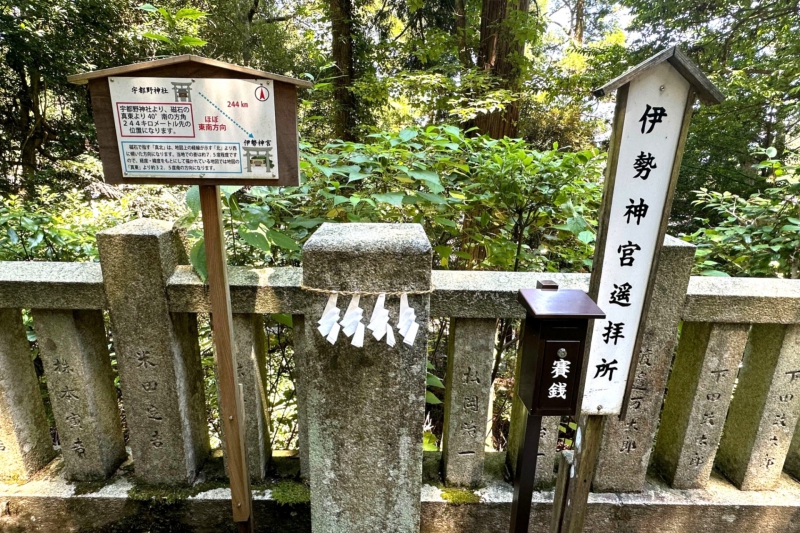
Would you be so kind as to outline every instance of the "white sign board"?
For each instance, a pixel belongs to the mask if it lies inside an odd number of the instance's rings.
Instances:
[[[264,79],[205,79],[138,77],[109,77],[109,84],[123,177],[195,178],[240,178],[277,179],[278,160],[273,81]]]
[[[606,320],[595,320],[582,404],[582,413],[596,415],[620,414],[641,319],[655,252],[660,247],[662,218],[670,187],[670,181],[690,86],[684,77],[665,61],[630,82],[608,222],[597,303],[606,313]]]

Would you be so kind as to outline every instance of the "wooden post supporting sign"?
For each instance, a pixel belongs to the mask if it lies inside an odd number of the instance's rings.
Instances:
[[[207,263],[213,337],[218,373],[222,419],[231,486],[233,519],[241,533],[254,531],[251,490],[244,440],[244,412],[241,385],[237,384],[231,309],[221,211],[220,185],[299,185],[299,176],[296,95],[297,87],[311,87],[308,82],[190,55],[186,55],[76,75],[69,78],[72,83],[89,83],[105,179],[108,183],[199,185]]]
[[[606,312],[606,319],[595,321],[588,338],[589,353],[585,369],[581,413],[575,441],[574,461],[568,473],[560,471],[555,496],[561,503],[554,514],[551,531],[561,533],[582,532],[586,507],[602,436],[604,415],[624,416],[632,393],[646,393],[632,390],[637,361],[633,358],[639,353],[661,249],[667,225],[695,99],[710,104],[720,103],[724,97],[691,61],[675,46],[656,55],[594,92],[597,97],[617,91],[616,107],[607,164],[603,198],[589,294]]]

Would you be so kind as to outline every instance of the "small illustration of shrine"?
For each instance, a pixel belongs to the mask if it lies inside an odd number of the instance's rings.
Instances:
[[[246,173],[255,173],[259,174],[263,173],[268,174],[272,174],[272,164],[270,158],[273,148],[271,145],[253,146],[244,145],[242,148],[243,163],[246,168]]]
[[[174,92],[175,102],[191,102],[191,90],[192,82],[171,82]]]

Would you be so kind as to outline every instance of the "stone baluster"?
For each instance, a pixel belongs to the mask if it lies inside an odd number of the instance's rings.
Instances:
[[[300,465],[300,474],[303,479],[308,479],[309,472],[307,398],[307,388],[308,390],[306,363],[308,357],[306,348],[305,335],[305,316],[292,314],[293,332],[293,349],[295,368],[294,382],[297,406],[298,442]]]
[[[0,309],[0,479],[15,480],[25,480],[49,463],[56,455],[50,434],[49,425],[42,400],[39,384],[32,362],[30,348],[23,325],[21,309]]]
[[[444,479],[446,484],[457,486],[477,486],[481,484],[483,476],[486,422],[491,400],[491,378],[496,331],[496,319],[450,318],[444,409],[445,413],[442,452]]]
[[[365,531],[391,531],[395,533],[419,533],[422,468],[422,439],[425,403],[425,384],[430,294],[408,295],[409,305],[415,309],[419,329],[413,345],[406,345],[397,331],[399,297],[387,296],[386,303],[396,341],[393,347],[387,346],[386,339],[376,340],[368,329],[361,349],[352,345],[342,332],[333,346],[317,331],[317,323],[328,298],[326,294],[311,294],[305,315],[306,380],[309,468],[312,526],[314,530],[329,533]],[[431,266],[431,247],[422,227],[416,224],[326,224],[322,225],[306,243],[303,250],[304,266],[303,282],[306,286],[324,290],[375,292],[426,291],[430,288]],[[360,302],[367,323],[375,304],[376,296],[362,296]],[[350,296],[339,296],[338,306],[345,312]]]
[[[202,370],[198,345],[196,315],[185,313],[170,313],[166,293],[166,283],[178,263],[186,259],[178,234],[168,222],[140,219],[98,233],[97,237],[107,301],[109,309],[125,410],[136,477],[147,483],[172,484],[191,483],[210,450],[206,421]]]
[[[636,369],[626,418],[620,421],[618,417],[606,417],[600,453],[598,459],[592,489],[597,492],[637,492],[642,490],[658,425],[659,416],[665,392],[665,387],[677,337],[677,333],[694,258],[695,246],[666,235],[660,257],[642,343]],[[602,309],[609,304],[601,298],[597,302]]]
[[[76,481],[102,480],[112,475],[127,456],[123,436],[102,310],[77,311],[36,309],[32,312],[48,389],[65,465],[65,478]]]
[[[670,380],[653,457],[653,462],[656,468],[675,489],[703,488],[709,479],[730,403],[739,365],[742,359],[748,336],[749,324],[730,324],[684,323],[677,353]]]
[[[270,410],[268,403],[266,384],[266,340],[263,315],[253,314],[233,314],[233,325],[234,347],[236,351],[237,371],[237,383],[242,386],[243,394],[245,434],[245,447],[251,479],[258,481],[264,479],[271,456]],[[222,445],[226,474],[228,471],[226,440],[222,434]]]
[[[754,324],[751,330],[737,384],[730,406],[716,458],[716,467],[741,490],[770,490],[776,486],[780,477],[800,413],[800,325]]]

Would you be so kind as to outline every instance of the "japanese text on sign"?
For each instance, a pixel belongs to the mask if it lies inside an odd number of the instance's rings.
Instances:
[[[582,407],[583,413],[605,415],[620,412],[648,288],[648,282],[660,233],[662,217],[667,198],[685,108],[689,92],[689,83],[670,65],[664,62],[631,83],[629,88],[613,190],[611,199],[597,303],[607,314],[606,320],[595,320]]]

